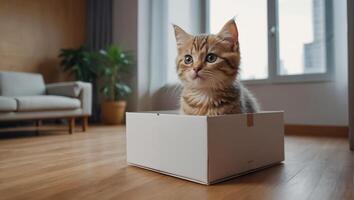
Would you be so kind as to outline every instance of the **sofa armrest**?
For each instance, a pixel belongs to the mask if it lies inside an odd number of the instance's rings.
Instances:
[[[80,84],[83,82],[64,82],[60,83],[46,84],[46,94],[50,95],[54,95],[71,97],[78,98],[80,94],[82,87],[80,87]]]
[[[59,83],[47,84],[46,87],[46,94],[51,95],[65,96],[80,99],[83,112],[83,115],[91,115],[92,109],[92,87],[91,83],[77,81],[75,82],[67,82]]]

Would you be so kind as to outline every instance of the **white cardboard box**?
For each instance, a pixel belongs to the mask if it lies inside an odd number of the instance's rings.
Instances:
[[[132,165],[203,184],[211,184],[279,163],[284,160],[284,141],[283,112],[264,112],[253,114],[239,114],[216,116],[202,116],[180,115],[174,111],[158,111],[154,112],[132,113],[127,112],[126,116],[127,150],[127,162]]]

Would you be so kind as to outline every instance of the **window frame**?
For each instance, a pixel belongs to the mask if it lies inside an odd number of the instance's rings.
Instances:
[[[278,19],[279,21],[278,10],[278,0],[267,0],[267,5],[268,49],[268,78],[262,79],[246,80],[242,80],[243,83],[248,84],[272,84],[295,83],[327,82],[333,80],[334,68],[334,58],[333,54],[334,42],[333,29],[332,0],[325,0],[325,13],[326,29],[325,33],[326,43],[326,72],[322,73],[301,74],[287,75],[282,75],[278,74],[280,56],[279,55],[279,26]],[[204,16],[205,32],[210,32],[210,9],[210,0],[206,0],[205,5],[204,11]]]

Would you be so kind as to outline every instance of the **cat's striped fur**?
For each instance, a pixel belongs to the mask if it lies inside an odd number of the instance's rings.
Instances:
[[[183,88],[180,101],[181,107],[181,111],[186,114],[197,115],[217,115],[241,113],[251,113],[259,111],[259,106],[256,100],[253,96],[237,79],[239,68],[240,58],[240,54],[237,28],[234,20],[229,20],[217,35],[207,35],[205,34],[194,36],[187,33],[178,26],[174,26],[178,50],[178,54],[176,59],[178,76],[182,83]]]

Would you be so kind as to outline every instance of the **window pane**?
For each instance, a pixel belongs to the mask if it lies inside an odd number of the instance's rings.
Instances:
[[[285,75],[313,73],[322,73],[326,72],[326,55],[325,32],[325,0],[278,0],[279,18],[279,69],[278,71],[280,75]]]
[[[211,33],[217,33],[226,22],[234,17],[238,26],[241,55],[241,63],[240,70],[242,79],[263,79],[268,77],[268,60],[267,27],[267,0],[210,0],[209,11],[210,18],[209,23]]]

